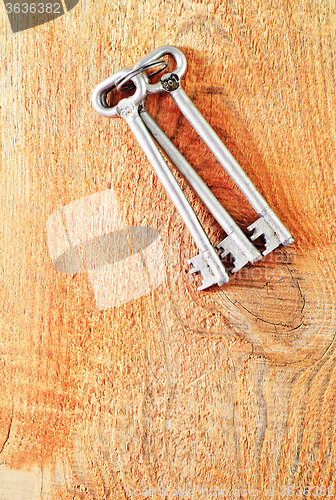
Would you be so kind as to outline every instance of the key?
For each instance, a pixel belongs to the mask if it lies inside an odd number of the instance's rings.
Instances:
[[[128,98],[122,100],[114,107],[108,108],[104,101],[108,91],[115,87],[118,80],[131,71],[127,69],[118,72],[99,84],[94,90],[92,98],[93,106],[101,115],[109,117],[120,116],[126,120],[134,135],[154,169],[164,188],[178,211],[201,253],[187,262],[193,266],[190,273],[200,272],[203,278],[202,284],[198,289],[203,290],[215,284],[221,286],[229,281],[229,276],[225,267],[215,249],[212,245],[196,215],[186,198],[181,188],[157,147],[151,135],[140,117],[138,110],[139,104],[144,100],[146,93],[146,81],[141,74],[133,76],[132,80],[136,87],[135,94]]]
[[[174,100],[184,115],[215,156],[258,214],[260,218],[248,227],[248,230],[253,230],[252,240],[263,235],[265,239],[265,249],[262,255],[266,255],[276,248],[281,244],[288,247],[294,240],[291,234],[281,222],[267,203],[238,163],[191,101],[185,93],[183,89],[180,87],[171,93]]]
[[[146,126],[156,141],[194,190],[207,207],[217,221],[227,234],[228,236],[216,246],[221,250],[221,259],[231,254],[234,260],[234,266],[231,272],[237,272],[249,262],[254,263],[262,258],[260,253],[248,239],[201,178],[199,176],[150,115],[146,109],[143,102],[139,107],[139,113]]]
[[[173,73],[165,73],[158,83],[147,86],[147,93],[167,92],[172,98],[183,114],[223,167],[245,196],[259,216],[259,219],[249,226],[249,231],[254,231],[251,237],[252,241],[263,234],[265,241],[264,256],[281,244],[288,247],[294,240],[291,234],[278,218],[232,155],[180,86],[180,81],[186,70],[186,60],[184,54],[175,47],[164,46],[158,48],[135,64],[134,69],[166,55],[174,56],[176,67]]]

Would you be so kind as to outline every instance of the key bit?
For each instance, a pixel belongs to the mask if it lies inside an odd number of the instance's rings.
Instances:
[[[231,272],[236,273],[247,264],[250,260],[244,254],[236,243],[229,235],[222,241],[217,245],[217,249],[222,250],[220,256],[222,260],[227,256],[231,254],[234,260],[234,266]]]
[[[202,286],[197,288],[200,291],[204,290],[215,284],[221,286],[225,283],[229,281],[229,276],[226,274],[216,272],[216,264],[212,261],[211,255],[207,255],[207,252],[203,253],[204,254],[199,254],[188,261],[188,265],[189,264],[193,266],[189,273],[191,274],[198,272],[202,275]]]
[[[250,231],[254,231],[250,238],[253,241],[257,239],[258,237],[263,236],[265,240],[265,250],[261,253],[265,256],[279,246],[281,242],[278,236],[265,219],[261,217],[247,228],[249,232]]]
[[[258,250],[252,245],[246,245],[245,242],[247,238],[238,226],[233,232],[232,232],[222,241],[217,245],[217,249],[222,250],[220,254],[222,261],[227,255],[231,254],[234,260],[234,266],[231,272],[236,273],[249,262],[254,263],[261,259],[262,256]]]

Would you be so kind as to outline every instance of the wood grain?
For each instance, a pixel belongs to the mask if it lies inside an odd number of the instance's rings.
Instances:
[[[336,395],[335,311],[335,42],[336,10],[332,1],[269,0],[215,1],[115,2],[82,0],[73,11],[49,23],[12,35],[4,6],[0,5],[1,207],[1,327],[0,500],[51,499],[127,499],[127,489],[158,489],[153,498],[161,498],[158,488],[192,489],[184,498],[202,498],[193,487],[228,490],[227,498],[252,497],[248,490],[258,489],[258,498],[293,498],[288,487],[310,487],[307,498],[323,498],[323,487],[336,489],[335,399]],[[275,251],[253,267],[247,267],[225,286],[197,293],[197,277],[189,275],[186,260],[196,254],[196,247],[124,121],[98,117],[89,100],[96,83],[164,43],[183,49],[189,65],[182,86],[295,237],[295,244]],[[146,295],[114,309],[98,311],[87,274],[59,274],[53,267],[47,243],[46,226],[49,215],[67,204],[113,187],[125,226],[149,225],[159,232],[164,252],[166,272],[164,283]],[[255,220],[256,215],[166,95],[148,98],[148,109],[243,229]],[[186,184],[180,181],[213,242],[219,242],[224,234]]]

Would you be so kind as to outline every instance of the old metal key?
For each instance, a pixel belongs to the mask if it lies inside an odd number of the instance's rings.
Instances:
[[[249,262],[254,263],[263,257],[260,253],[249,240],[224,208],[212,192],[170,140],[147,111],[143,104],[139,109],[140,115],[149,130],[156,141],[184,177],[189,183],[220,225],[228,235],[216,246],[222,250],[221,257],[222,259],[230,253],[234,260],[234,266],[231,272],[237,272]]]
[[[254,263],[263,257],[260,253],[249,240],[221,204],[208,187],[198,175],[182,154],[178,150],[161,129],[145,108],[145,98],[143,102],[139,107],[139,111],[140,115],[153,137],[175,166],[189,183],[220,225],[228,235],[216,247],[222,251],[221,256],[223,260],[229,253],[233,258],[234,262],[233,273],[238,271],[249,262]],[[129,81],[133,74],[137,74],[142,68],[134,69],[118,83],[117,90],[123,90],[123,87],[130,88]],[[156,65],[164,63],[164,70],[167,65],[164,60],[157,60]],[[149,79],[146,74],[143,74],[148,86],[149,84]],[[155,61],[147,64],[154,65]]]
[[[155,61],[166,55],[170,55],[174,57],[176,64],[175,70],[171,73],[164,74],[159,83],[147,84],[147,93],[167,92],[172,98],[186,118],[245,196],[259,216],[258,220],[251,224],[247,229],[254,232],[251,236],[252,241],[263,234],[265,241],[264,256],[276,248],[281,244],[288,247],[294,240],[290,233],[278,218],[235,159],[180,86],[180,81],[186,70],[186,59],[184,55],[179,49],[169,46],[162,46],[143,58],[134,65],[135,70]]]
[[[146,95],[147,89],[146,82],[142,74],[135,74],[131,79],[135,85],[136,91],[131,97],[121,100],[116,106],[109,108],[106,103],[106,96],[124,76],[129,75],[132,69],[126,69],[118,72],[97,85],[93,92],[92,99],[93,105],[97,112],[106,117],[113,117],[120,116],[125,119],[154,169],[192,236],[201,253],[188,262],[194,266],[191,272],[200,272],[203,278],[202,285],[198,290],[203,290],[215,284],[220,286],[229,281],[229,276],[225,267],[215,249],[212,245],[196,215],[186,198],[182,190],[156,145],[151,135],[140,117],[138,109]],[[149,67],[144,64],[144,68]]]

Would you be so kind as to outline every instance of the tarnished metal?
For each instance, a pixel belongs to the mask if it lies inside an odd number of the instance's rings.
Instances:
[[[169,55],[175,58],[176,66],[173,72],[164,74],[159,83],[147,85],[147,93],[167,92],[173,99],[183,114],[217,159],[231,178],[239,188],[257,213],[260,218],[249,226],[248,230],[253,231],[252,240],[264,234],[265,244],[264,256],[281,244],[288,247],[294,240],[291,234],[278,218],[241,167],[209,124],[204,118],[179,84],[186,69],[186,60],[184,55],[179,49],[169,46],[164,46],[155,50],[136,63],[134,68],[140,67],[147,62]],[[175,84],[166,84],[171,81]]]
[[[212,192],[170,140],[157,124],[147,111],[143,104],[139,106],[140,116],[156,141],[194,190],[209,210],[228,236],[224,240],[219,243],[218,247],[221,251],[221,259],[231,254],[234,260],[234,266],[231,272],[237,272],[249,262],[254,263],[262,258],[260,253],[244,234],[219,201]]]
[[[203,279],[200,291],[216,283],[220,286],[229,280],[227,270],[209,240],[196,215],[156,145],[154,139],[195,191],[224,230],[227,235],[217,246],[223,260],[229,253],[235,259],[232,272],[236,272],[249,262],[253,263],[263,257],[231,217],[206,185],[149,114],[144,105],[146,95],[165,91],[171,96],[183,114],[248,200],[260,218],[246,229],[252,232],[251,241],[263,235],[265,242],[264,256],[282,244],[286,246],[293,242],[293,237],[278,218],[232,155],[180,86],[180,81],[186,70],[186,58],[178,48],[163,45],[136,63],[133,68],[123,69],[95,87],[92,98],[95,109],[102,115],[108,117],[120,116],[126,120],[186,225],[200,251],[199,255],[187,261],[194,266],[190,272],[201,272]],[[109,108],[106,102],[106,96],[115,86],[120,90],[129,82],[133,82],[136,89],[134,95]],[[165,73],[157,83],[152,83],[143,72],[158,65],[168,66],[163,57],[168,55],[174,58],[176,66],[172,72]],[[164,68],[152,73],[156,74]]]
[[[148,75],[148,78],[151,78],[163,71],[168,66],[167,62],[163,59],[151,62],[150,62],[137,69],[132,69],[127,75],[123,77],[115,83],[117,91],[127,91],[131,90],[135,88],[134,82],[131,82],[131,78],[141,73],[145,73],[148,70],[159,65],[162,67]],[[125,84],[129,83],[129,85]]]
[[[199,250],[200,254],[188,262],[194,266],[191,272],[199,271],[203,278],[202,285],[198,289],[203,290],[215,284],[220,286],[229,281],[229,276],[225,267],[215,249],[212,245],[196,215],[186,198],[182,190],[156,145],[150,133],[141,118],[138,111],[139,104],[143,101],[146,95],[146,82],[141,73],[131,78],[136,87],[135,95],[120,101],[114,108],[106,108],[105,97],[116,84],[119,78],[125,76],[131,71],[129,69],[119,71],[98,85],[94,90],[92,98],[93,105],[97,112],[106,117],[113,117],[120,116],[125,119],[154,169],[158,177],[181,216],[185,224],[193,238]]]

